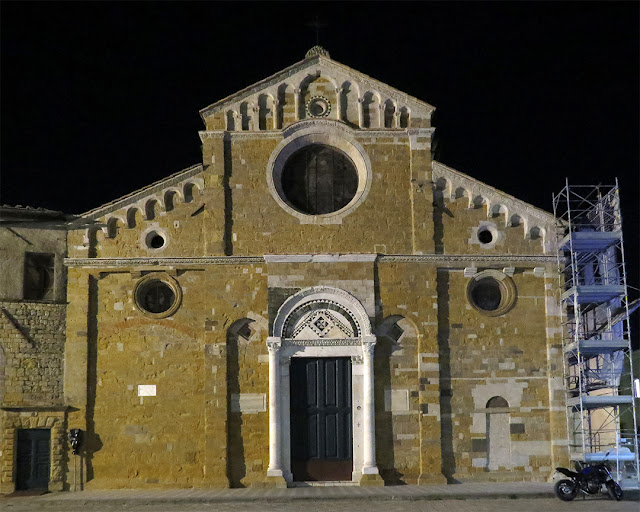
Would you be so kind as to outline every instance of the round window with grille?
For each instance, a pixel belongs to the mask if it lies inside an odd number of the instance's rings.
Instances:
[[[467,291],[467,298],[472,307],[481,313],[490,316],[498,316],[503,314],[510,310],[515,303],[516,297],[516,289],[512,279],[505,274],[496,270],[485,270],[475,275],[468,284]]]
[[[299,149],[288,158],[284,165],[281,176],[281,187],[285,200],[299,212],[310,215],[319,215],[337,212],[349,204],[356,195],[358,188],[358,175],[355,165],[347,155],[340,151],[327,145],[317,144],[310,144]]]
[[[134,294],[136,307],[145,315],[154,318],[164,318],[173,314],[178,308],[180,304],[182,296],[181,290],[177,282],[169,276],[164,274],[150,274],[141,279],[136,286]]]

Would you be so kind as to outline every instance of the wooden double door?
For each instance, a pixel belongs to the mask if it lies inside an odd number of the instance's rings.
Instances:
[[[16,485],[16,490],[35,489],[44,489],[48,488],[50,468],[50,430],[46,429],[18,429],[17,458]]]
[[[351,480],[353,463],[352,451],[352,413],[351,362],[350,358],[292,358],[290,370],[291,421],[291,464],[294,481],[340,481]]]

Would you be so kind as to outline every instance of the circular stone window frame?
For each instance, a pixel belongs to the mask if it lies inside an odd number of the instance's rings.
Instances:
[[[311,118],[325,118],[329,116],[332,110],[332,106],[330,100],[324,96],[313,96],[306,102],[305,109],[307,116]],[[320,102],[324,103],[325,108],[323,113],[319,115],[312,114],[311,108],[312,104],[316,102]]]
[[[156,319],[160,319],[168,317],[174,314],[179,308],[181,304],[183,295],[179,283],[169,275],[165,273],[152,273],[144,276],[136,283],[133,294],[135,308],[146,317]],[[174,294],[174,302],[169,309],[163,312],[155,313],[148,311],[141,306],[139,298],[145,287],[153,281],[159,281],[169,286]]]
[[[473,228],[472,237],[472,243],[477,244],[483,249],[493,249],[498,243],[502,238],[501,232],[495,224],[491,222],[486,221],[482,221],[479,225]],[[492,235],[492,240],[489,242],[482,242],[480,239],[480,233],[487,231]]]
[[[368,155],[362,145],[344,129],[329,125],[327,120],[322,119],[322,124],[314,126],[314,121],[306,121],[313,126],[295,131],[281,141],[272,153],[267,165],[266,174],[267,183],[271,194],[278,205],[286,212],[299,220],[301,224],[341,224],[344,217],[355,211],[366,198],[371,187],[372,175],[371,163]],[[287,200],[283,190],[281,180],[284,167],[287,161],[295,152],[307,146],[316,144],[326,146],[344,153],[354,165],[358,179],[358,185],[354,196],[349,203],[342,208],[334,212],[315,215],[303,213],[297,209]]]
[[[158,226],[154,224],[148,227],[141,232],[139,240],[140,246],[146,250],[154,253],[158,253],[164,251],[169,245],[169,238],[165,229]],[[164,243],[161,247],[155,248],[150,245],[150,238],[153,233],[158,236],[160,236],[164,239]]]
[[[486,316],[495,317],[503,315],[512,309],[515,304],[517,296],[517,290],[514,281],[507,275],[500,271],[489,269],[477,273],[471,278],[467,286],[466,293],[468,303],[478,312]],[[485,278],[494,278],[498,283],[501,294],[501,299],[497,309],[493,310],[486,310],[479,307],[474,303],[472,296],[472,292],[476,283]]]

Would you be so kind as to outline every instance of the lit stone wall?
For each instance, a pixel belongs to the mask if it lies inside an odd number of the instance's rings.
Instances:
[[[495,317],[486,316],[475,310],[463,299],[468,281],[461,270],[441,269],[437,276],[438,306],[438,337],[442,352],[448,352],[449,357],[440,361],[441,373],[443,452],[450,455],[442,461],[446,476],[456,479],[520,480],[524,479],[545,480],[552,472],[554,461],[550,439],[552,432],[550,414],[547,327],[545,315],[545,278],[529,269],[517,269],[513,277],[518,293],[515,305],[506,314]],[[494,467],[490,462],[490,414],[508,414],[510,427],[506,455],[501,453],[499,464]],[[487,403],[494,397],[503,397],[509,406],[498,410],[487,409]],[[561,362],[560,356],[556,354],[555,365]],[[552,429],[558,432],[558,424]],[[557,376],[557,367],[552,374]]]
[[[0,365],[4,380],[0,395],[0,402],[5,406],[32,406],[62,403],[62,374],[65,333],[65,304],[35,303],[0,301],[0,349],[2,357]]]
[[[265,394],[268,387],[268,371],[260,356],[266,356],[265,335],[248,345],[229,332],[245,319],[255,319],[266,312],[265,278],[260,265],[218,266],[169,271],[182,289],[182,304],[174,315],[161,320],[145,317],[134,305],[133,289],[142,272],[103,271],[92,275],[84,269],[70,269],[69,337],[66,347],[67,368],[87,359],[88,373],[70,372],[65,373],[65,394],[68,402],[80,410],[70,414],[69,428],[82,428],[88,432],[90,488],[163,486],[170,487],[228,486],[228,473],[238,474],[237,466],[243,459],[242,472],[246,482],[259,484],[263,479],[268,457],[267,410],[239,416],[231,415],[231,395],[237,393]],[[156,396],[138,396],[138,385],[156,386]]]
[[[371,179],[365,200],[336,223],[309,223],[282,208],[267,185],[270,158],[292,132],[247,130],[202,132],[203,164],[181,171],[169,180],[93,214],[94,227],[73,229],[69,234],[69,269],[66,369],[89,361],[89,373],[65,373],[65,398],[80,411],[71,415],[69,425],[89,431],[91,479],[87,487],[268,486],[268,359],[265,342],[280,305],[298,290],[322,284],[351,292],[366,308],[378,339],[375,357],[375,388],[377,465],[386,482],[431,483],[460,480],[545,480],[565,450],[557,285],[544,236],[550,218],[498,191],[431,162],[429,131],[347,131],[342,132],[367,153]],[[473,273],[484,268],[512,273],[517,295],[515,306],[500,317],[486,317],[468,305],[467,287]],[[166,319],[149,319],[134,307],[135,282],[151,272],[165,272],[179,283],[183,293],[181,308]],[[488,411],[486,402],[495,396],[504,396],[510,407]],[[136,394],[139,384],[156,385],[157,396],[141,398]],[[164,237],[162,248],[150,248],[147,237],[153,232]],[[481,244],[477,231],[492,228],[492,243]],[[319,95],[326,82],[312,83]],[[328,123],[327,131],[336,135],[336,127]],[[277,255],[299,255],[295,261]],[[544,230],[531,230],[535,220]]]

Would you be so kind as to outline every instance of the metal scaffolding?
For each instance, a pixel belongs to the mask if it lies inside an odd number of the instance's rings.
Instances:
[[[614,185],[598,186],[569,185],[568,180],[560,193],[552,197],[558,238],[558,254],[559,274],[562,281],[564,371],[570,458],[584,464],[609,461],[616,479],[627,487],[639,488],[640,484],[640,469],[638,445],[638,428],[633,390],[633,375],[629,315],[638,303],[630,301],[627,286],[618,182]]]

